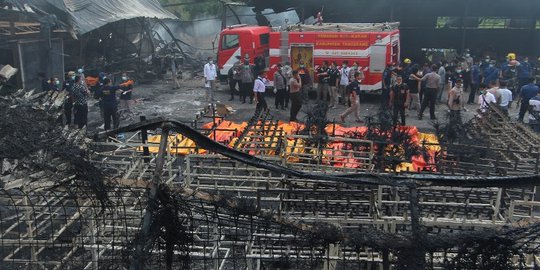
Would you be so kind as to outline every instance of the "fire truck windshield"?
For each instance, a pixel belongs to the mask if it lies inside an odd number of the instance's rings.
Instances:
[[[222,50],[224,50],[236,48],[239,46],[239,35],[235,34],[225,34],[227,35],[223,35],[222,40],[222,45],[221,43]]]

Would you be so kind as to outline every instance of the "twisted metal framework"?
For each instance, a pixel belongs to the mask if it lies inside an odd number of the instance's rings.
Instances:
[[[539,264],[540,226],[535,217],[539,204],[535,199],[535,186],[540,180],[537,175],[539,151],[528,142],[540,139],[521,125],[509,122],[493,110],[470,123],[468,139],[484,137],[484,148],[465,143],[467,138],[450,142],[441,138],[440,153],[434,164],[426,164],[434,171],[410,172],[376,171],[377,149],[396,143],[331,136],[315,140],[308,134],[285,135],[268,113],[254,116],[232,149],[209,139],[217,125],[202,131],[198,121],[187,124],[165,119],[149,120],[95,136],[94,142],[85,139],[84,131],[74,131],[55,127],[55,117],[41,119],[51,125],[41,136],[18,139],[2,132],[2,141],[33,142],[30,149],[19,155],[3,156],[0,196],[0,269],[36,268],[47,269],[366,269],[375,267],[405,269],[493,269],[534,268]],[[25,128],[26,121],[44,113],[53,116],[60,112],[63,96],[18,93],[14,97],[0,101],[0,110],[7,115],[18,115],[13,112],[25,107],[29,119],[15,119]],[[208,152],[202,154],[196,149],[183,157],[169,147],[172,133],[180,133]],[[352,148],[338,154],[326,145],[334,140],[347,141]],[[354,160],[355,166],[329,166],[328,161],[344,157]],[[472,156],[459,150],[463,146],[482,150],[481,155]],[[130,132],[125,142],[108,136],[118,132]],[[161,134],[159,143],[148,142],[148,133]],[[209,115],[212,122],[221,121],[208,109],[197,120]],[[154,146],[159,151],[147,151]]]

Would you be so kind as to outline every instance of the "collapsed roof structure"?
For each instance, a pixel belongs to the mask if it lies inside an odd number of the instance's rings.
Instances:
[[[85,66],[87,70],[97,68],[107,71],[130,70],[142,74],[159,74],[166,65],[152,65],[158,53],[166,55],[174,54],[178,57],[182,58],[180,44],[169,44],[176,40],[173,33],[168,31],[166,38],[157,34],[156,28],[166,27],[160,20],[177,20],[176,16],[162,8],[156,0],[89,1],[85,0],[68,1],[41,0],[8,0],[0,2],[0,14],[3,18],[0,24],[0,33],[4,38],[0,42],[0,48],[3,53],[0,62],[20,68],[20,74],[10,82],[19,87],[30,89],[39,87],[38,73],[45,73],[45,78],[56,77],[63,79],[64,70]],[[160,52],[161,48],[168,50]]]
[[[156,0],[125,0],[112,2],[104,0],[75,0],[71,1],[53,0],[5,0],[3,4],[13,10],[33,13],[37,15],[46,15],[51,14],[55,16],[57,20],[74,32],[77,35],[83,35],[89,32],[97,29],[107,24],[122,20],[143,17],[163,19],[177,19],[177,17],[163,8]]]

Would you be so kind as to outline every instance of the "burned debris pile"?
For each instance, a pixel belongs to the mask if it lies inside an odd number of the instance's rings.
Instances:
[[[2,183],[6,186],[11,188],[23,186],[31,186],[38,189],[63,186],[70,189],[72,185],[89,190],[105,207],[107,201],[104,180],[104,172],[88,161],[88,156],[90,152],[90,140],[86,137],[85,130],[73,130],[62,127],[58,122],[63,112],[63,103],[66,95],[61,92],[39,93],[27,92],[21,90],[12,95],[0,98],[0,113],[4,116],[0,124],[0,157],[2,161]]]
[[[266,268],[299,269],[393,267],[397,269],[509,269],[534,267],[539,253],[540,227],[535,218],[534,186],[539,181],[530,160],[508,166],[503,173],[487,175],[494,169],[472,170],[468,165],[470,161],[450,148],[451,144],[467,144],[466,138],[446,142],[442,136],[437,161],[426,160],[425,171],[398,171],[402,163],[436,149],[428,143],[414,144],[409,130],[397,129],[388,124],[384,115],[368,119],[367,127],[362,133],[358,130],[341,137],[326,118],[324,105],[317,105],[304,126],[288,136],[274,128],[280,124],[267,112],[262,112],[251,120],[236,143],[230,142],[231,147],[218,143],[199,131],[197,123],[187,124],[167,119],[153,119],[97,134],[90,140],[83,130],[64,129],[57,122],[64,97],[59,93],[20,93],[0,98],[0,112],[7,117],[0,125],[2,169],[0,196],[1,269],[16,269],[22,265],[43,265],[47,268],[134,269],[209,269],[220,265],[222,269],[254,268],[258,265]],[[335,144],[339,140],[347,141],[357,153],[371,153],[370,166],[344,167],[328,166],[328,144]],[[534,151],[510,151],[493,147],[480,160],[491,165],[513,155],[539,155]],[[199,148],[183,156],[173,154],[170,145],[178,133],[190,139]],[[467,132],[474,134],[470,128],[484,125],[480,118],[464,125]],[[127,141],[119,141],[109,136],[119,132],[129,134]],[[295,158],[291,143],[308,148]],[[149,142],[147,133],[161,135],[159,142]],[[487,131],[481,135],[488,146],[492,139]],[[497,125],[515,125],[501,119]],[[450,160],[456,171],[448,173]],[[483,117],[496,117],[495,111]]]

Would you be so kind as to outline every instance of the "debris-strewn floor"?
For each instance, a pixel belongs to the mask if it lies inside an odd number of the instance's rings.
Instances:
[[[122,125],[138,120],[140,114],[150,118],[159,116],[188,121],[192,120],[197,112],[207,105],[204,95],[203,81],[199,78],[181,81],[182,89],[171,89],[171,83],[167,80],[155,82],[151,84],[139,85],[135,87],[134,98],[139,100],[134,106],[135,117],[120,121]],[[241,104],[236,96],[234,101],[229,101],[230,96],[228,85],[220,85],[216,93],[216,100],[233,107],[236,111],[227,119],[238,122],[246,121],[253,115],[255,104]],[[408,110],[407,125],[417,126],[421,132],[434,132],[433,123],[429,119],[429,109],[425,110],[423,120],[417,120],[417,110]],[[379,110],[379,96],[367,96],[361,103],[361,117],[373,115]],[[273,114],[278,120],[289,121],[289,110],[277,110],[274,106],[274,99],[273,95],[266,99]],[[90,106],[90,131],[102,125],[97,106]],[[446,104],[438,104],[436,111],[437,120],[446,122],[447,108]],[[462,113],[465,122],[476,115],[478,105],[466,105],[467,111]],[[335,109],[330,109],[328,116],[329,120],[339,121],[339,114],[346,110],[345,106],[340,106]],[[315,101],[311,100],[308,106],[304,105],[298,119],[304,119],[305,111],[315,106]],[[347,118],[346,125],[354,126],[359,124],[354,123],[354,119],[352,115]],[[514,120],[517,116],[518,110],[514,108],[510,111]]]
[[[179,93],[157,87],[152,91],[140,91],[150,98],[137,106],[150,120],[86,138],[83,130],[62,128],[56,120],[62,112],[63,93],[18,94],[0,99],[0,113],[6,117],[0,126],[0,158],[2,162],[0,184],[0,269],[161,269],[328,269],[360,269],[389,267],[395,269],[534,269],[540,255],[540,224],[537,217],[538,202],[533,200],[539,178],[540,137],[522,124],[508,121],[496,107],[490,108],[486,114],[463,125],[442,126],[438,137],[418,133],[415,127],[393,128],[384,116],[364,126],[331,137],[322,136],[337,125],[327,126],[324,106],[316,106],[309,119],[296,130],[282,128],[272,115],[260,113],[239,132],[235,129],[229,139],[217,135],[217,124],[205,129],[198,123],[199,132],[190,125],[154,117],[159,116],[190,120],[201,96],[196,88]],[[231,120],[243,120],[250,116],[253,105],[243,105]],[[395,163],[410,160],[412,169],[396,171]],[[108,136],[121,132],[134,134],[122,141]],[[160,134],[158,140],[143,141],[148,132]],[[219,143],[236,140],[232,148]],[[181,146],[192,154],[183,156]],[[94,111],[94,127],[99,119]]]

